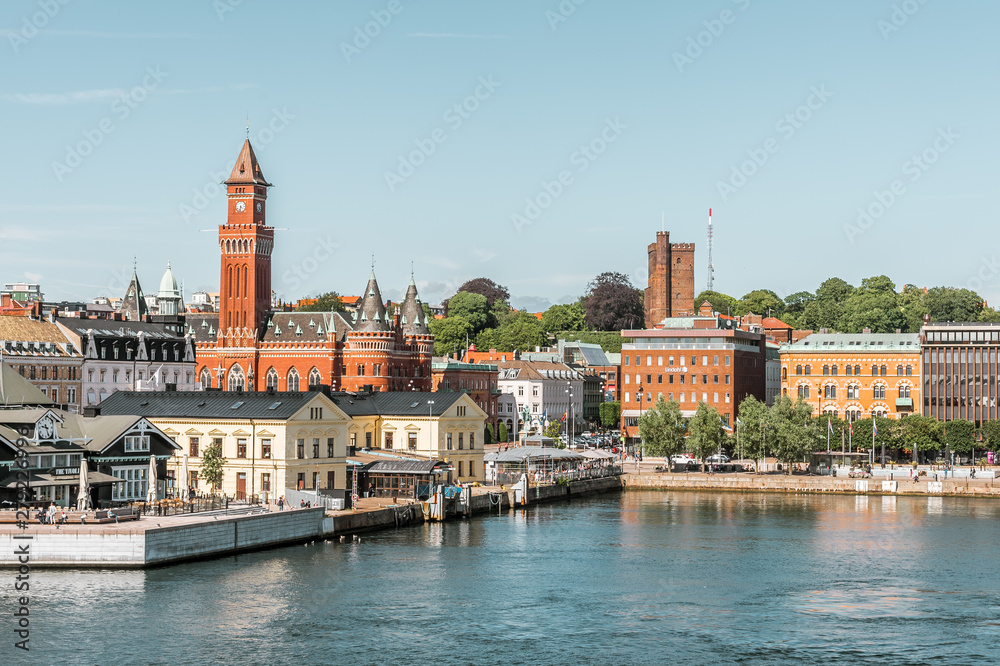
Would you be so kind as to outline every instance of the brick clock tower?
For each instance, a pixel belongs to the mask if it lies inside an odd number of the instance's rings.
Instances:
[[[222,346],[245,347],[247,338],[253,340],[264,325],[271,306],[271,256],[274,238],[274,229],[265,225],[267,190],[271,185],[264,178],[249,139],[244,144],[231,174],[227,181],[228,211],[226,222],[219,227],[219,239],[221,259],[219,330]]]

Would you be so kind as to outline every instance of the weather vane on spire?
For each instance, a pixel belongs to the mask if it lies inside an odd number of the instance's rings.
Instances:
[[[248,114],[246,125],[246,138],[249,139],[249,133],[251,124],[250,119]]]

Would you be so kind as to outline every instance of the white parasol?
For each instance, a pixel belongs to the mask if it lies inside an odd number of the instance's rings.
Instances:
[[[150,455],[150,463],[148,475],[148,481],[147,502],[155,502],[157,498],[157,483],[156,460],[155,455]]]
[[[181,494],[181,499],[187,500],[189,493],[189,482],[188,459],[188,455],[184,453],[182,467],[182,477],[180,486]]]
[[[77,507],[78,511],[85,511],[90,508],[90,488],[88,478],[88,469],[86,459],[81,459],[80,477],[78,494]]]

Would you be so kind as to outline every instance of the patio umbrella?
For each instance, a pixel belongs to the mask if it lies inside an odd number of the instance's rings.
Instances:
[[[151,502],[155,502],[157,498],[157,484],[156,461],[155,455],[150,455],[150,464],[148,476],[148,482],[147,501]]]
[[[189,486],[188,455],[184,453],[182,467],[182,477],[180,486],[181,498],[185,500],[188,498],[189,490]]]
[[[915,441],[913,444],[913,461],[914,463],[918,463],[918,453],[917,444]]]
[[[90,508],[90,488],[88,478],[88,472],[87,463],[84,458],[81,462],[80,476],[77,505],[77,510],[84,511]]]

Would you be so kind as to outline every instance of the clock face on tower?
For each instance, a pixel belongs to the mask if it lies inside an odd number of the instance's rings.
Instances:
[[[256,205],[256,210],[259,214],[260,213],[262,209],[262,205],[259,201]]]
[[[241,201],[240,201],[236,203],[235,208],[236,212],[240,212],[241,213],[245,211],[246,207],[245,202]]]

